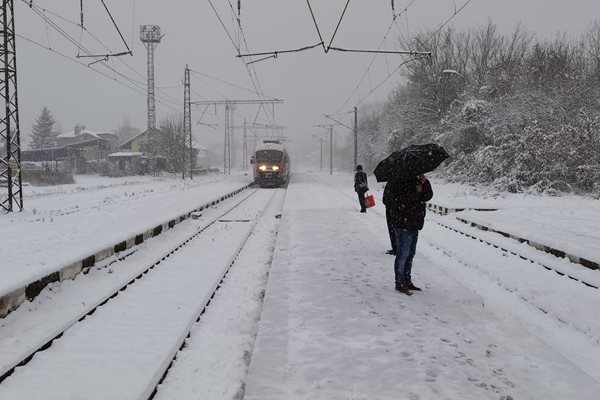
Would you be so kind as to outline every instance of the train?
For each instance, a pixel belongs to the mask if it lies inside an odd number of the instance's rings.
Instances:
[[[262,187],[280,187],[288,184],[290,173],[290,160],[287,152],[281,141],[277,140],[264,140],[262,144],[257,145],[252,156],[250,161],[253,166],[254,182]]]

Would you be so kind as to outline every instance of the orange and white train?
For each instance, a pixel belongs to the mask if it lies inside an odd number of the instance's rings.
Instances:
[[[264,140],[262,144],[257,145],[252,156],[251,161],[253,165],[254,177],[254,181],[262,187],[279,187],[288,183],[290,172],[290,160],[287,152],[281,141],[275,140]]]

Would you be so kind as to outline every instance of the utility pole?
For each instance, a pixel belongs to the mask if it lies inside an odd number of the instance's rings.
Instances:
[[[148,87],[147,92],[147,128],[148,130],[157,128],[156,127],[155,96],[154,69],[154,50],[160,42],[162,38],[160,27],[157,25],[142,25],[140,28],[140,39],[144,44],[147,50],[147,64],[148,74],[147,83]]]
[[[183,133],[183,138],[182,142],[183,152],[182,179],[185,179],[186,166],[189,170],[189,175],[190,179],[193,179],[193,156],[192,139],[191,116],[191,103],[190,92],[191,90],[190,71],[187,64],[186,66],[184,76],[184,110]],[[187,141],[189,148],[189,157],[185,147]]]
[[[358,164],[358,161],[357,156],[358,156],[357,152],[358,136],[358,115],[357,108],[355,105],[354,110],[354,169],[355,171]]]
[[[14,5],[13,0],[4,0],[0,10],[0,20],[2,35],[0,46],[1,50],[0,59],[0,89],[3,97],[5,108],[4,116],[0,120],[0,149],[5,145],[5,151],[0,156],[0,187],[6,186],[6,195],[0,195],[0,208],[6,213],[15,211],[16,207],[19,212],[23,210],[20,143],[20,132],[17,93],[17,74],[14,17]],[[13,178],[13,170],[17,171]]]
[[[225,120],[224,155],[224,161],[223,174],[231,174],[231,157],[232,133],[235,126],[233,122],[233,111],[237,105],[247,105],[280,104],[284,101],[279,99],[267,100],[258,99],[256,100],[220,100],[198,101],[189,102],[190,104],[210,106],[208,105],[225,105]]]
[[[323,172],[323,138],[320,138],[320,172]]]
[[[341,124],[319,124],[321,125],[316,125],[314,126],[325,128],[329,128],[330,140],[329,138],[330,150],[330,175],[332,175],[333,167],[333,127]]]
[[[243,159],[242,157],[243,168],[244,172],[247,172],[247,163],[248,165],[247,158],[247,152],[248,148],[247,143],[247,137],[246,122],[246,118],[244,118],[243,133]]]
[[[332,175],[333,163],[333,126],[330,126],[330,175]]]

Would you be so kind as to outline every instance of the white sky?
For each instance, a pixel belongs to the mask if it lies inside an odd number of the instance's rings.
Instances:
[[[251,88],[252,84],[232,44],[221,26],[208,1],[106,0],[129,45],[133,44],[134,55],[111,60],[109,64],[128,76],[145,83],[147,54],[139,39],[139,24],[158,24],[165,35],[156,52],[155,77],[160,99],[171,107],[157,102],[157,121],[182,109],[183,90],[181,86],[185,64],[198,71]],[[42,106],[47,105],[65,132],[79,122],[96,131],[116,129],[127,115],[134,126],[144,129],[146,125],[146,99],[144,94],[137,93],[91,70],[18,38],[17,42],[20,116],[23,139],[27,142],[31,127]],[[334,53],[324,54],[322,49],[316,48],[303,53],[287,54],[255,64],[265,94],[286,100],[284,105],[276,106],[277,122],[288,127],[286,134],[299,143],[301,137],[314,141],[311,136],[320,130],[312,125],[328,122],[321,114],[336,112],[357,85],[371,59],[371,55]],[[482,26],[490,18],[504,31],[509,31],[520,21],[540,38],[550,38],[560,31],[572,35],[579,34],[600,12],[600,2],[593,0],[558,1],[554,0],[473,0],[452,22],[456,28]],[[319,41],[305,1],[257,0],[242,0],[242,22],[251,51],[283,50],[314,44]],[[370,49],[377,48],[392,18],[390,0],[352,0],[333,45],[344,47]],[[467,0],[416,0],[393,29],[408,32],[435,29]],[[77,54],[77,49],[54,31],[21,0],[15,0],[17,33],[73,57]],[[99,0],[84,2],[84,26],[116,52],[124,48]],[[192,78],[193,100],[222,100],[224,95],[232,99],[256,98],[251,94],[193,74]],[[407,56],[377,57],[368,77],[342,111],[349,110]],[[346,0],[311,1],[324,38],[328,43]],[[215,129],[194,125],[194,135],[203,143],[222,142],[223,108],[218,108],[216,117],[211,109],[202,121],[222,123]],[[32,3],[79,22],[79,1],[39,0]],[[382,101],[401,78],[394,76],[364,102]],[[213,0],[228,29],[235,32],[227,0]],[[252,123],[257,109],[245,107],[237,116],[236,124],[246,117]],[[49,15],[78,39],[81,29]],[[107,52],[85,34],[83,43],[93,51]],[[397,13],[411,2],[395,0]],[[203,110],[193,108],[194,124]],[[388,40],[386,49],[396,49],[393,40]],[[258,122],[267,122],[262,112]],[[349,114],[343,121],[352,124]],[[91,59],[79,59],[87,64]],[[103,69],[98,63],[93,68]],[[345,128],[338,128],[341,135]]]

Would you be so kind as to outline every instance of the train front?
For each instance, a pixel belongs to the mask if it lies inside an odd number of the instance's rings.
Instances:
[[[280,186],[285,182],[284,175],[284,149],[272,148],[266,149],[256,149],[254,161],[255,165],[254,171],[255,173],[255,182],[263,186]]]

